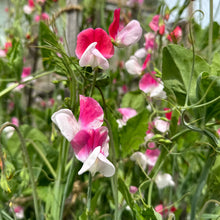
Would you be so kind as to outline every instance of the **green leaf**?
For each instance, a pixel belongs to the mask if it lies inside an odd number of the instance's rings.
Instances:
[[[192,51],[178,45],[169,45],[164,47],[163,51],[162,78],[163,83],[164,81],[165,90],[168,96],[176,96],[174,97],[179,105],[184,105],[186,96],[188,90],[193,62],[193,55]],[[197,101],[196,94],[196,86],[197,78],[201,72],[208,71],[210,68],[207,62],[199,56],[195,56],[195,60],[194,69],[191,85],[189,92],[189,97],[190,103],[194,103]]]
[[[197,95],[198,99],[200,99],[205,95],[204,101],[202,103],[210,102],[210,101],[214,100],[219,97],[220,93],[220,77],[218,76],[214,76],[210,75],[206,72],[203,72],[199,77],[197,83]],[[201,117],[204,117],[206,123],[207,122],[211,119],[214,118],[217,120],[220,120],[220,101],[218,98],[217,100],[210,104],[202,107],[196,110]]]
[[[145,137],[148,126],[148,123],[149,113],[146,109],[134,117],[128,120],[126,126],[123,126],[121,132],[120,131],[121,137],[120,135],[121,146],[122,156],[125,157],[127,156],[134,151],[139,149],[140,143],[141,145],[144,141],[144,137]]]
[[[121,192],[123,196],[126,201],[126,203],[131,207],[129,208],[133,209],[134,202],[128,189],[124,181],[120,178],[118,180],[118,188],[120,192]]]
[[[139,91],[134,91],[126,93],[122,99],[121,107],[124,108],[129,107],[134,109],[138,112],[140,112],[144,109],[145,109],[146,104],[144,95]]]
[[[211,68],[211,75],[215,75],[220,76],[220,53],[215,53],[212,61]]]

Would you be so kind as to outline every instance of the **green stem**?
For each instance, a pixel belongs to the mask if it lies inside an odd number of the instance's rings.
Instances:
[[[60,152],[58,161],[57,176],[57,180],[55,181],[54,190],[54,201],[52,205],[52,213],[53,219],[58,219],[62,218],[61,207],[62,198],[63,194],[64,186],[63,181],[65,173],[65,169],[67,158],[69,146],[69,143],[64,137],[62,143],[60,146]]]
[[[22,154],[23,154],[25,166],[27,166],[29,172],[31,184],[32,190],[32,192],[34,203],[35,216],[36,220],[40,220],[40,211],[38,202],[37,193],[34,177],[32,168],[30,160],[25,143],[24,139],[18,127],[15,125],[11,123],[7,123],[3,125],[0,130],[0,134],[1,134],[4,128],[8,126],[10,126],[14,128],[17,133],[21,143]]]
[[[47,167],[50,171],[54,178],[56,179],[56,173],[50,163],[47,159],[44,154],[41,150],[32,140],[28,140],[32,145],[37,153],[38,153],[46,165]]]
[[[208,60],[210,64],[212,56],[212,47],[213,31],[213,0],[210,0],[210,18],[209,29],[209,33],[208,48]]]
[[[89,181],[88,185],[87,198],[87,212],[88,220],[92,219],[91,218],[90,212],[91,204],[91,199],[92,185],[92,175],[90,171],[89,173]]]
[[[96,68],[94,71],[93,81],[92,85],[89,96],[92,97],[93,92],[95,87],[96,79],[98,71]]]

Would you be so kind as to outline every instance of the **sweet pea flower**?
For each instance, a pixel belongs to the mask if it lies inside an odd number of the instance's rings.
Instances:
[[[86,171],[90,171],[94,175],[97,171],[101,172],[104,176],[108,177],[114,175],[115,169],[113,164],[107,159],[109,146],[108,143],[109,139],[108,134],[108,129],[105,127],[101,127],[103,123],[104,115],[103,111],[101,107],[97,101],[92,98],[80,95],[80,112],[78,122],[72,112],[68,109],[62,109],[54,113],[51,118],[60,130],[62,134],[71,144],[73,148],[76,158],[84,163],[78,174],[80,175]]]
[[[15,128],[11,126],[8,126],[4,128],[4,132],[5,132],[7,138],[8,138],[9,140],[10,136],[11,138],[14,132]],[[11,123],[17,126],[18,128],[19,124],[19,121],[17,117],[12,117],[11,119]]]
[[[166,121],[159,118],[161,117],[156,117],[154,120],[154,124],[157,130],[161,132],[162,133],[164,133],[168,131],[169,129],[170,124],[169,121]]]
[[[146,50],[150,51],[156,49],[157,47],[157,45],[155,39],[155,34],[150,32],[148,34],[147,32],[144,36],[145,40],[145,44],[144,45]]]
[[[13,210],[17,219],[23,219],[24,217],[24,208],[20,206],[15,206],[14,205]]]
[[[167,39],[171,42],[177,43],[181,41],[182,35],[182,30],[178,25],[167,37]]]
[[[131,194],[135,194],[138,190],[139,189],[135,186],[131,186],[129,187],[129,191]]]
[[[175,184],[173,180],[171,175],[167,173],[163,173],[165,174],[158,173],[155,179],[155,182],[158,188],[158,189],[162,189],[168,186],[174,186]]]
[[[119,9],[115,9],[114,14],[114,18],[112,23],[110,24],[109,29],[109,34],[112,39],[114,44],[118,47],[126,47],[131,45],[134,44],[139,41],[142,35],[142,29],[139,22],[137,20],[133,20],[128,23],[125,27],[121,29],[119,24],[120,22],[120,7]]]
[[[155,211],[161,214],[162,216],[167,217],[168,213],[168,209],[166,208],[164,208],[163,204],[160,204],[155,207]],[[172,206],[169,211],[173,213],[177,210],[176,209],[174,206]]]
[[[147,55],[143,64],[142,65],[142,66],[139,64],[138,59],[136,56],[131,56],[127,62],[126,60],[125,66],[129,74],[130,73],[132,75],[140,75],[142,74],[144,69],[146,69],[147,66],[150,61],[151,57],[151,54],[147,54]]]
[[[85,30],[84,30],[78,34],[77,39],[77,44],[75,52],[77,57],[80,59],[79,63],[81,67],[85,66],[100,67],[103,69],[107,69],[109,68],[109,64],[107,60],[108,59],[112,57],[114,53],[114,48],[111,42],[111,40],[107,33],[102,29],[101,28],[91,29],[93,28],[89,28]]]
[[[163,21],[163,20],[160,19],[160,15],[156,15],[151,19],[153,20],[149,23],[149,27],[155,32],[157,32],[161,35],[163,35],[165,31],[165,25]]]
[[[146,156],[148,160],[148,164],[151,168],[155,166],[157,160],[160,154],[160,150],[156,148],[157,149],[147,149],[145,153]]]
[[[165,92],[163,90],[164,87],[162,81],[158,78],[157,78],[153,76],[157,73],[153,71],[154,72],[144,74],[139,83],[139,86],[140,90],[144,91],[145,93],[149,94],[150,97],[156,97],[165,98],[166,96]]]
[[[41,20],[45,21],[49,20],[49,15],[48,14],[44,12],[45,13],[43,13],[40,15],[36,15],[34,19],[36,21],[34,22],[39,22]]]
[[[28,5],[24,5],[23,9],[24,13],[29,15],[30,14],[33,12],[35,6],[34,1],[35,0],[28,0]]]
[[[135,109],[129,108],[119,108],[118,110],[122,115],[122,119],[118,119],[117,122],[119,124],[119,128],[124,127],[122,126],[126,125],[127,121],[131,118],[137,115],[137,113]]]

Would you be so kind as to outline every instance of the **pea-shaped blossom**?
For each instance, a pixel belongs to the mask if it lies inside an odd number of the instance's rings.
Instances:
[[[149,94],[150,97],[156,97],[165,98],[166,96],[165,92],[163,90],[164,87],[163,84],[160,79],[155,77],[156,72],[150,72],[152,73],[148,73],[144,74],[139,83],[139,86],[140,90],[144,91],[145,93]]]
[[[155,32],[157,32],[161,35],[163,35],[165,31],[165,25],[163,19],[162,20],[160,15],[156,15],[151,19],[153,20],[149,23],[149,27]]]
[[[52,116],[52,120],[57,126],[60,130],[63,136],[70,142],[72,146],[77,159],[84,163],[78,174],[80,175],[86,171],[90,171],[93,175],[97,172],[101,172],[104,176],[108,177],[113,175],[115,171],[114,165],[107,159],[109,146],[108,144],[109,140],[108,134],[108,130],[106,127],[102,127],[104,116],[103,110],[97,101],[89,97],[85,97],[81,95],[80,98],[80,112],[78,122],[72,112],[68,109],[62,109],[56,112]]]
[[[88,28],[79,33],[77,37],[77,44],[75,52],[77,57],[80,59],[79,64],[79,65],[83,67],[84,66],[100,67],[104,69],[108,69],[109,67],[108,59],[112,57],[114,53],[114,48],[112,44],[111,39],[109,36],[103,29],[99,28],[94,29],[90,28]]]
[[[135,109],[129,108],[119,108],[118,110],[122,115],[122,119],[118,119],[117,122],[119,126],[119,128],[124,127],[122,126],[126,125],[127,121],[131,118],[137,115],[137,111]]]
[[[178,25],[167,37],[167,39],[171,42],[177,43],[181,41],[182,35],[182,30]]]
[[[121,28],[120,25],[120,7],[119,9],[115,9],[114,14],[114,18],[112,23],[110,24],[109,29],[109,34],[113,41],[116,46],[121,47],[125,47],[134,44],[139,41],[142,35],[142,29],[139,22],[137,20],[133,20],[128,23],[125,27]]]

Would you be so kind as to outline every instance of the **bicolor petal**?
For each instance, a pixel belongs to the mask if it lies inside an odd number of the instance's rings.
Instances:
[[[137,115],[137,111],[135,109],[129,108],[119,108],[118,111],[122,114],[123,118],[122,119],[125,123],[131,118]]]
[[[93,68],[97,67],[101,67],[103,69],[107,69],[109,68],[109,64],[107,60],[95,47],[97,44],[97,42],[95,42],[90,44],[82,55],[79,62],[79,65],[83,67],[86,66],[91,66]]]
[[[68,109],[61,109],[53,114],[51,118],[52,120],[57,126],[60,130],[60,131],[65,138],[70,142],[74,137],[79,130],[79,127],[77,121],[74,116],[72,112]]]
[[[120,15],[120,7],[119,9],[115,9],[114,14],[114,18],[112,23],[110,24],[109,29],[109,34],[111,37],[112,38],[115,40],[118,32],[119,31]]]
[[[98,102],[94,99],[90,97],[86,97],[82,95],[80,95],[80,107],[79,124],[82,129],[96,129],[100,127],[103,123],[104,117],[104,113],[102,108]]]
[[[131,56],[129,60],[125,63],[125,66],[129,74],[130,73],[132,75],[141,75],[142,73],[142,68],[140,64],[139,65],[138,60],[135,56]]]

